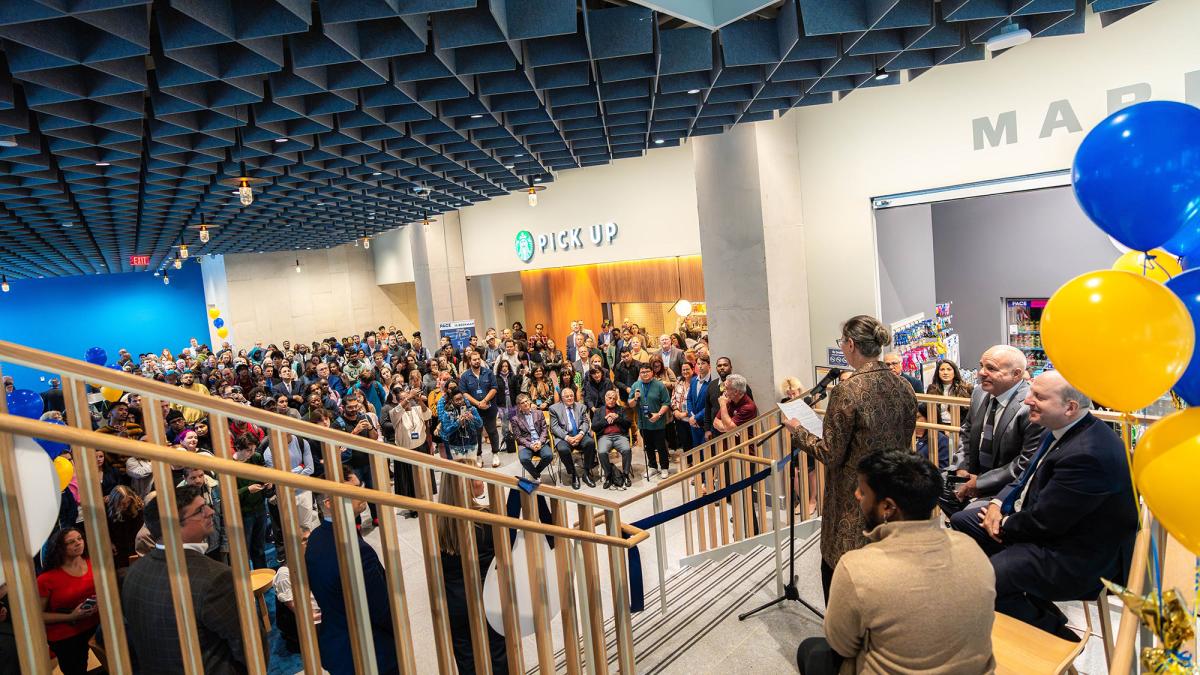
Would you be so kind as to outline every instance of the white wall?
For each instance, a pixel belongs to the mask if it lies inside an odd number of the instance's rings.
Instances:
[[[564,171],[539,194],[539,206],[530,208],[525,193],[516,193],[471,206],[460,212],[466,275],[471,276],[503,272],[680,255],[693,255],[700,252],[695,182],[690,145],[653,149],[643,157],[618,160],[609,165]],[[524,229],[535,235],[583,227],[583,249],[554,252],[536,252],[530,263],[522,263],[515,254],[515,236]],[[611,244],[593,246],[587,237],[590,225],[612,221],[618,224],[618,234]]]
[[[377,284],[389,284],[413,282],[415,279],[411,243],[412,228],[422,226],[419,224],[409,225],[389,231],[374,237],[371,250],[373,258]]]
[[[373,259],[369,251],[350,245],[343,245],[332,249],[224,255],[229,307],[222,310],[232,337],[240,345],[250,345],[259,340],[277,343],[285,339],[309,341],[354,334],[383,325],[395,325],[408,334],[418,325],[414,283],[377,285]],[[301,263],[301,273],[294,272],[297,258]]]
[[[881,210],[875,213],[880,295],[880,319],[886,323],[892,323],[923,312],[932,317],[934,304],[940,301],[935,292],[933,219],[929,203]]]
[[[989,61],[934,68],[914,81],[895,86],[858,91],[835,104],[802,108],[773,123],[798,125],[803,203],[814,362],[824,362],[825,348],[834,344],[840,322],[857,313],[879,313],[871,198],[877,196],[1067,168],[1084,134],[1059,129],[1047,138],[1038,138],[1050,104],[1067,99],[1083,130],[1088,130],[1107,115],[1107,90],[1143,82],[1150,83],[1154,99],[1185,100],[1185,73],[1200,70],[1200,43],[1194,31],[1200,23],[1200,3],[1190,0],[1162,0],[1102,30],[1097,17],[1090,16],[1086,35],[1038,39]],[[986,116],[994,119],[1004,111],[1016,111],[1017,142],[974,150],[972,119]],[[1193,102],[1200,97],[1200,74],[1193,74]]]

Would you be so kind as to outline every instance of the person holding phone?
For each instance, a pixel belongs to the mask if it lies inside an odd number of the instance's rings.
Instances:
[[[98,627],[97,607],[91,562],[87,557],[84,538],[81,532],[73,528],[64,528],[53,536],[45,558],[45,571],[37,577],[38,594],[42,599],[43,616],[49,647],[57,657],[59,668],[64,675],[85,675],[88,671],[88,643]]]
[[[258,482],[251,479],[237,478],[239,500],[246,542],[251,561],[252,568],[260,569],[268,567],[265,551],[266,537],[268,526],[268,513],[265,499],[272,484]],[[244,434],[234,438],[234,460],[266,467],[265,458],[256,450],[258,442],[251,434]]]

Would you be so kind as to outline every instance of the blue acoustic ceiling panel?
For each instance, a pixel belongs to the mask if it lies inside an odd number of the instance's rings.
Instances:
[[[129,255],[149,254],[152,268],[166,266],[182,242],[196,254],[330,247],[552,180],[558,171],[601,164],[726,130],[735,124],[772,119],[796,107],[831,103],[859,88],[898,84],[938,66],[984,59],[983,42],[1011,21],[1028,28],[1037,38],[1081,33],[1086,12],[1098,12],[1106,24],[1151,3],[1144,0],[637,0],[47,0],[0,0],[0,171],[0,272],[11,278],[131,271]],[[254,203],[243,207],[230,182],[244,176],[254,182]],[[197,241],[201,223],[213,233],[209,244]]]

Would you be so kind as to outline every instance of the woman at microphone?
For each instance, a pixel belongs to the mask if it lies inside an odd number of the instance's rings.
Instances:
[[[863,517],[855,497],[858,460],[875,451],[908,448],[914,433],[917,404],[912,388],[879,360],[883,348],[891,343],[890,330],[874,317],[860,315],[847,320],[841,327],[842,336],[837,342],[853,372],[832,390],[823,421],[823,436],[819,437],[806,430],[795,419],[783,422],[793,433],[793,448],[805,451],[826,465],[826,484],[823,500],[821,543],[823,591],[827,602],[834,570],[843,553],[865,546]]]

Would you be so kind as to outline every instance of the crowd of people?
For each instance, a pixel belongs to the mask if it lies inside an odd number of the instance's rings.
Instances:
[[[994,609],[1067,639],[1078,640],[1054,602],[1091,598],[1103,577],[1120,580],[1127,569],[1137,522],[1122,445],[1112,429],[1089,413],[1090,401],[1053,370],[1031,379],[1023,352],[1002,344],[984,351],[972,384],[952,361],[939,361],[928,386],[900,372],[885,325],[860,315],[845,322],[838,343],[851,367],[831,388],[821,436],[788,419],[793,446],[825,465],[820,574],[828,608],[824,637],[805,641],[796,657],[803,673],[836,672],[849,662],[857,670],[922,670],[937,653],[938,672],[985,672],[994,665],[989,642]],[[544,478],[556,459],[576,490],[598,471],[607,490],[629,487],[633,446],[644,447],[649,477],[668,477],[672,449],[689,449],[758,416],[752,390],[725,356],[712,363],[705,335],[667,334],[653,340],[632,323],[590,330],[575,321],[561,351],[539,323],[530,334],[519,325],[475,337],[459,349],[444,338],[434,351],[391,327],[317,343],[210,349],[194,341],[178,355],[120,353],[120,368],[197,392],[477,466],[499,465],[499,452],[514,453],[531,482]],[[176,672],[180,666],[153,474],[146,460],[97,452],[114,562],[120,571],[130,643],[145,672]],[[206,672],[237,672],[243,655],[231,580],[220,486],[211,474],[184,465],[172,467],[176,506],[197,610]],[[98,609],[75,482],[63,492],[59,526],[37,561],[48,640],[64,673],[86,672],[88,643],[96,637]],[[353,672],[328,496],[296,491],[323,666],[332,673]],[[227,423],[235,460],[371,487],[373,477],[366,453],[351,449],[334,458],[315,440],[287,432],[286,459],[262,427],[233,419]],[[285,642],[296,649],[295,610],[274,485],[239,478],[237,485],[244,534],[253,568],[276,567],[277,623]],[[167,442],[191,453],[213,453],[214,433],[202,409],[164,403],[160,415],[150,416],[137,395],[110,401],[95,395],[91,410],[96,431],[146,441],[160,436],[147,426],[160,419]],[[382,564],[360,537],[363,572],[372,587],[369,610],[380,672],[397,669]],[[460,576],[446,576],[459,670],[472,673],[473,654]],[[957,448],[943,430],[920,428],[918,422],[949,423],[949,405],[918,406],[915,391],[969,398]],[[467,479],[435,481],[439,502],[468,505],[479,491]],[[939,629],[904,619],[921,614],[934,590],[951,582],[956,592],[939,595]],[[415,497],[412,465],[395,462],[387,489]],[[444,563],[460,560],[462,541],[448,518],[439,544]],[[61,392],[54,381],[43,395],[48,417],[64,417]],[[488,631],[495,672],[506,672],[503,637]],[[485,527],[474,537],[482,566],[493,556]],[[787,378],[781,386],[784,401],[804,396],[799,379]],[[356,500],[352,511],[377,525],[376,513]]]
[[[577,320],[559,348],[540,323],[528,334],[519,322],[501,331],[490,329],[457,348],[446,337],[431,351],[416,332],[409,338],[393,326],[309,344],[287,341],[236,349],[227,342],[214,350],[194,339],[180,351],[136,354],[120,348],[115,367],[205,396],[211,396],[412,450],[482,466],[490,453],[491,467],[500,466],[500,452],[515,453],[531,482],[542,480],[556,455],[574,490],[601,480],[605,489],[626,489],[630,484],[633,446],[645,447],[650,479],[668,477],[672,450],[689,449],[758,415],[747,385],[724,356],[712,368],[706,335],[682,332],[651,337],[635,323],[605,324],[594,332]],[[165,568],[152,463],[142,458],[97,452],[95,458],[102,481],[113,561],[119,572],[126,615],[139,615],[128,628],[134,656],[148,672],[176,672],[181,661],[177,642],[162,633],[175,619],[147,606],[170,607]],[[213,589],[212,605],[199,612],[200,638],[205,646],[206,673],[243,659],[232,597],[214,595],[230,585],[228,526],[223,520],[222,492],[215,476],[181,462],[171,472],[193,588]],[[76,479],[63,491],[58,528],[37,561],[50,643],[64,674],[86,672],[88,643],[96,638],[98,612]],[[165,402],[153,416],[133,392],[112,400],[97,390],[89,400],[93,428],[100,433],[149,442],[159,438],[186,452],[214,454],[217,433],[203,408]],[[318,440],[287,431],[284,448],[275,448],[268,430],[246,420],[227,421],[232,457],[239,461],[327,479],[326,460],[338,462],[340,480],[375,488],[368,454],[350,448],[334,458]],[[241,523],[252,568],[279,568],[276,578],[278,624],[286,645],[296,647],[295,618],[277,494],[274,484],[237,479]],[[340,607],[340,588],[319,561],[310,569],[315,606],[323,607],[322,651],[336,661]],[[322,495],[293,491],[307,552],[330,546]],[[407,496],[417,495],[411,464],[390,461],[390,489]],[[47,419],[64,420],[67,412],[59,382],[52,380],[43,395]],[[373,503],[362,528],[379,524]],[[391,628],[375,633],[390,640]],[[452,540],[445,555],[457,555]],[[462,657],[470,660],[469,640]]]

